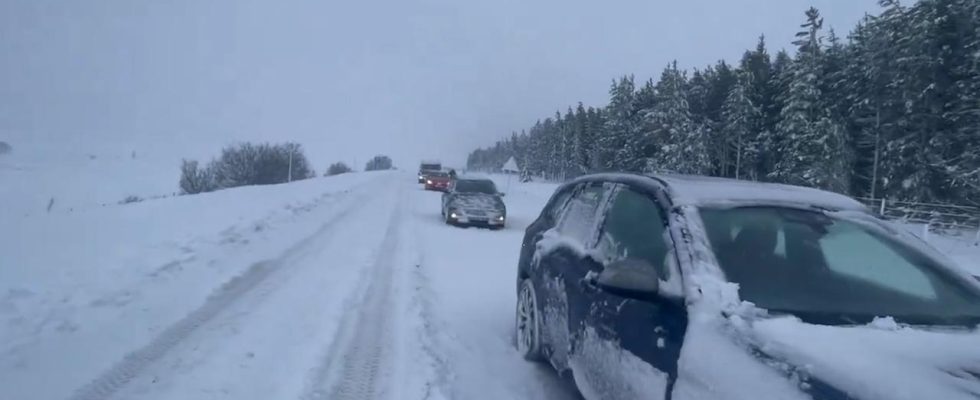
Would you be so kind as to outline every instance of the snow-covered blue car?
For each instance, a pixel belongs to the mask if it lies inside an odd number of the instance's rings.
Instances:
[[[569,374],[587,399],[944,399],[980,399],[980,289],[978,283],[920,240],[895,225],[879,220],[857,201],[841,195],[808,188],[700,177],[599,174],[580,178],[559,187],[538,218],[526,231],[517,271],[516,346],[524,358],[548,362],[562,374]]]

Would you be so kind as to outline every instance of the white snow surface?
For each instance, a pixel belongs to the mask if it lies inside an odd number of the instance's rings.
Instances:
[[[791,202],[795,203],[804,202],[830,209],[851,210],[864,210],[865,206],[855,200],[843,195],[816,189],[788,185],[696,176],[680,176],[666,175],[659,177],[667,183],[675,205],[723,204],[730,203],[734,204],[762,202],[769,203]]]
[[[0,213],[0,223],[7,224],[10,218],[46,214],[48,205],[53,198],[52,212],[63,212],[107,205],[114,205],[129,195],[144,198],[171,196],[178,192],[180,158],[173,153],[207,162],[203,156],[218,152],[220,148],[208,149],[205,145],[194,149],[182,143],[149,143],[101,142],[87,135],[61,135],[57,139],[41,134],[11,135],[3,138],[14,146],[14,151],[0,157],[0,197],[3,207]]]
[[[678,366],[678,379],[675,383],[673,398],[680,400],[703,400],[718,399],[741,400],[783,400],[810,399],[807,395],[803,392],[777,368],[763,364],[748,351],[746,345],[739,342],[734,331],[727,321],[710,314],[697,313],[691,316]]]
[[[919,237],[946,258],[950,259],[970,274],[980,277],[980,232],[969,230],[954,231],[943,234],[931,233],[924,235],[923,225],[914,224],[902,224],[897,225],[904,228],[910,233]]]
[[[845,327],[833,327],[807,324],[793,318],[773,318],[756,322],[748,329],[763,350],[772,356],[806,368],[809,373],[858,398],[871,400],[938,399],[975,399],[980,392],[980,337],[976,329],[959,331],[932,331],[896,326],[880,320],[867,326]]]
[[[536,217],[555,185],[514,183],[508,197],[508,228],[501,231],[453,228],[442,223],[439,214],[440,194],[422,191],[411,173],[383,172],[348,174],[272,186],[235,188],[201,195],[170,197],[123,205],[80,202],[70,209],[23,213],[3,212],[0,246],[0,399],[343,399],[479,399],[576,398],[575,390],[547,367],[525,362],[513,347],[516,264],[524,227]]]

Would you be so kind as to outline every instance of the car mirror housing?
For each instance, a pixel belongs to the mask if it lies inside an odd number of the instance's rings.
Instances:
[[[649,301],[657,299],[659,295],[659,288],[660,280],[654,267],[648,261],[628,258],[608,264],[597,276],[595,283],[600,289],[619,296],[640,300]]]

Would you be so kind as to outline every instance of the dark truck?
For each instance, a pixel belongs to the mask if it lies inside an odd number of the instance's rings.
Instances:
[[[442,166],[440,162],[436,161],[424,161],[420,163],[418,178],[418,183],[422,184],[426,183],[427,175],[434,172],[438,172],[442,170]]]

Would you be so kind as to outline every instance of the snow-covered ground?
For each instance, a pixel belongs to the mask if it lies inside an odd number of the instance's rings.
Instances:
[[[976,276],[980,277],[980,234],[974,231],[965,231],[951,232],[944,234],[939,234],[932,232],[925,234],[922,225],[916,225],[912,226],[905,226],[908,230],[922,238],[934,248],[951,259],[966,270]]]
[[[149,180],[175,179],[177,174],[154,163],[127,170],[128,178],[113,178],[125,158],[72,159],[78,173],[72,182],[72,168],[14,159],[0,160],[0,187],[4,208],[0,215],[0,399],[364,399],[562,399],[579,397],[570,383],[546,367],[524,362],[512,346],[516,264],[524,228],[535,218],[556,185],[520,182],[497,176],[498,186],[507,193],[508,227],[500,232],[446,226],[439,217],[440,194],[421,190],[413,174],[401,172],[356,173],[273,186],[236,188],[202,195],[159,198],[131,204],[115,204],[123,192],[148,197],[166,192],[174,184],[143,183],[140,175]],[[973,271],[980,271],[980,250],[968,239],[932,235],[928,241]],[[59,199],[50,212],[44,209],[49,195]],[[72,184],[57,187],[58,176]]]
[[[123,205],[93,200],[49,212],[4,212],[0,238],[0,399],[32,399],[295,398],[299,399],[424,398],[514,399],[575,397],[574,390],[548,369],[523,362],[511,345],[516,261],[524,226],[535,218],[554,185],[512,183],[508,199],[510,227],[498,232],[448,227],[439,220],[439,194],[420,190],[410,173],[353,173],[275,186],[237,188],[202,195],[165,198]],[[32,205],[37,200],[23,196],[17,204]]]

